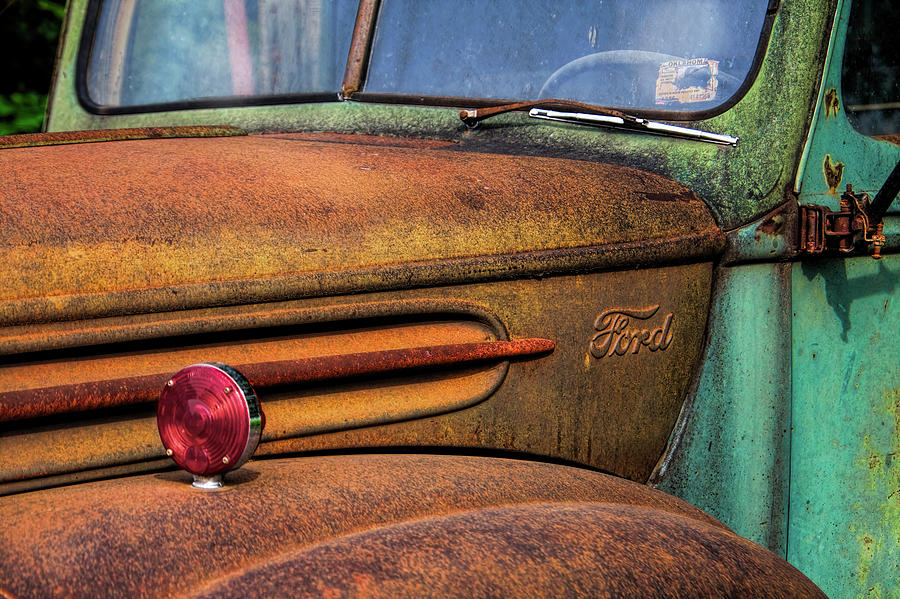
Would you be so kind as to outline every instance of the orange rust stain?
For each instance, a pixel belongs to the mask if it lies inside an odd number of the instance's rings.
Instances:
[[[305,141],[263,136],[204,139],[167,139],[6,150],[0,153],[0,228],[5,235],[0,251],[4,282],[0,300],[163,288],[198,282],[237,281],[422,261],[634,242],[719,233],[703,203],[675,182],[630,168],[550,158],[475,154],[444,150]]]
[[[701,588],[714,596],[766,594],[799,597],[825,597],[804,576],[775,555],[731,533],[716,520],[675,497],[604,474],[556,465],[494,458],[422,455],[357,455],[256,461],[226,476],[229,485],[219,492],[201,492],[191,487],[184,472],[122,478],[0,499],[0,518],[17,524],[0,529],[0,546],[15,557],[0,573],[0,586],[19,596],[41,596],[54,590],[67,595],[131,594],[177,596],[216,590],[239,596],[242,584],[249,581],[265,595],[294,594],[307,583],[310,594],[347,584],[346,595],[372,582],[383,596],[403,596],[421,582],[415,573],[422,572],[430,586],[466,596],[493,594],[478,586],[488,578],[517,596],[542,596],[548,588],[544,575],[553,571],[593,596],[653,596],[675,588],[687,595]],[[304,552],[324,552],[315,563],[334,563],[335,577],[305,565]],[[236,542],[217,543],[215,556],[210,555],[210,539],[224,531]],[[399,578],[384,577],[399,565],[405,565]],[[321,577],[321,586],[303,576]]]
[[[121,129],[53,132],[0,136],[0,149],[74,144],[113,141],[191,137],[216,137],[242,135],[246,134],[242,129],[231,126],[222,125],[216,126],[145,127]]]
[[[826,116],[826,120],[832,116],[836,117],[840,109],[840,101],[836,88],[831,88],[826,91],[824,98],[824,103]]]
[[[829,189],[829,193],[833,195],[837,195],[837,190],[841,183],[844,166],[844,163],[840,162],[833,162],[830,154],[827,153],[823,161],[823,171],[825,179]]]

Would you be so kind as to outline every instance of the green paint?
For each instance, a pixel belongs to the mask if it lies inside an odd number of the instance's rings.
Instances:
[[[839,196],[848,182],[852,184],[856,192],[866,192],[873,196],[877,192],[900,157],[900,147],[859,134],[846,117],[841,94],[841,67],[844,49],[844,37],[852,2],[842,2],[840,17],[835,25],[835,34],[832,44],[832,53],[827,65],[827,71],[820,89],[815,120],[809,144],[804,154],[800,172],[802,176],[795,187],[801,191],[800,203],[821,204],[836,210],[839,206]],[[826,155],[832,164],[843,163],[841,184],[836,193],[831,193],[823,169]],[[831,102],[831,111],[826,109],[826,97],[832,89],[835,93],[839,108],[835,111]]]
[[[900,511],[900,418],[900,369],[896,368],[900,358],[900,317],[894,297],[900,289],[900,255],[891,255],[878,262],[870,258],[838,259],[796,265],[793,275],[793,388],[790,523],[788,559],[809,576],[831,597],[900,597]]]
[[[900,445],[900,368],[900,316],[895,299],[900,287],[900,255],[891,255],[878,262],[869,258],[835,259],[797,264],[792,278],[793,312],[793,382],[791,484],[788,558],[832,597],[900,597]],[[852,2],[843,1],[834,28],[831,53],[819,95],[815,121],[797,185],[800,202],[839,207],[839,194],[848,182],[857,190],[874,195],[900,157],[900,147],[856,133],[842,109],[841,74],[845,35]],[[843,162],[842,181],[835,194],[830,192],[823,166],[827,154],[832,165]],[[885,231],[890,244],[897,244],[898,217],[885,218]]]
[[[682,430],[677,450],[656,478],[656,486],[689,501],[720,519],[738,533],[783,555],[786,549],[790,411],[790,367],[789,264],[757,264],[721,269],[716,286],[709,337],[698,384],[685,406],[679,426]]]

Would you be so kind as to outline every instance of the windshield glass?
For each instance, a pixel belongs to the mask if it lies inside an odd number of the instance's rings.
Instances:
[[[619,108],[693,112],[713,109],[731,98],[751,72],[770,0],[540,0],[382,0],[377,15],[369,63],[362,89],[363,94],[399,94],[427,104],[432,97],[520,101],[559,98]],[[133,107],[185,108],[224,99],[226,104],[270,102],[338,100],[357,13],[356,0],[103,0],[87,38],[88,58],[79,75],[79,92],[86,107],[126,111]]]
[[[87,92],[92,103],[103,106],[130,106],[232,96],[260,96],[333,92],[336,98],[344,72],[357,8],[356,0],[155,0],[108,0],[103,2],[97,23],[87,74]]]
[[[861,132],[868,135],[893,134],[900,133],[900,56],[895,43],[900,20],[900,5],[891,6],[872,0],[863,0],[852,5],[846,39],[846,46],[842,66],[843,97],[847,115],[851,123]]]
[[[515,100],[559,98],[614,107],[688,111],[707,110],[728,101],[749,74],[765,20],[768,0],[576,0],[565,3],[541,0],[514,0],[483,2],[476,0],[382,0],[365,92]]]

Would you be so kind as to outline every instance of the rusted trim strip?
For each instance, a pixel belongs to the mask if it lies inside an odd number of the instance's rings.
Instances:
[[[702,233],[596,246],[542,250],[512,254],[458,258],[388,266],[382,265],[350,270],[306,273],[256,280],[221,281],[106,293],[15,299],[0,302],[0,326],[200,308],[291,300],[306,298],[502,280],[528,277],[583,273],[634,267],[655,267],[713,259],[725,249],[725,236],[720,230],[711,230]]]
[[[265,328],[390,318],[414,319],[419,318],[459,318],[484,324],[501,340],[509,340],[508,332],[498,316],[482,304],[458,299],[428,298],[380,301],[361,301],[320,306],[310,306],[300,302],[282,302],[236,308],[231,307],[185,311],[73,322],[61,322],[4,329],[0,335],[0,356],[156,339],[163,339],[181,336]]]
[[[342,84],[341,95],[344,99],[348,99],[362,87],[367,69],[371,50],[371,45],[374,35],[376,18],[380,5],[380,0],[361,0],[359,7],[348,57],[344,78]]]
[[[178,138],[199,138],[241,136],[247,134],[244,130],[237,127],[221,125],[211,126],[190,126],[152,127],[42,133],[19,134],[4,136],[0,136],[0,149],[99,142],[131,140]]]
[[[522,339],[516,340],[444,345],[316,357],[293,360],[247,364],[234,366],[257,388],[346,379],[432,367],[454,366],[505,359],[528,357],[553,351],[555,342],[545,339]],[[170,374],[149,375],[0,393],[0,421],[16,420],[130,405],[156,401]]]

